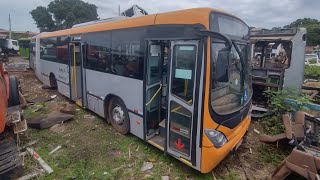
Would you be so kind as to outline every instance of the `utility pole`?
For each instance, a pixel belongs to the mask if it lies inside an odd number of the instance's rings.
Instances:
[[[118,16],[120,16],[120,3],[118,6]]]
[[[11,26],[11,17],[9,12],[9,39],[12,39],[12,35]]]

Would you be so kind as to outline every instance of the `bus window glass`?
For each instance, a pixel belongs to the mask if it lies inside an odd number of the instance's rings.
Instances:
[[[111,72],[111,43],[111,32],[94,32],[96,33],[91,33],[84,35],[84,38],[87,43],[87,59],[85,65],[86,68],[97,71],[104,72]]]
[[[216,13],[212,13],[210,17],[210,29],[213,31],[222,33],[230,36],[235,37],[238,39],[248,39],[249,37],[249,27],[244,23],[240,20],[236,18],[229,16],[221,14]]]
[[[150,45],[149,48],[149,57],[147,70],[148,70],[147,82],[149,85],[154,83],[160,81],[160,61],[161,46],[159,45]]]
[[[244,106],[249,100],[252,92],[251,87],[251,79],[248,73],[251,69],[248,69],[248,59],[249,59],[247,51],[248,45],[237,45],[241,52],[244,58],[243,58],[245,62],[241,63],[240,57],[234,46],[231,50],[231,55],[230,62],[226,62],[228,65],[228,82],[218,80],[215,74],[218,68],[216,64],[218,59],[222,55],[226,48],[225,43],[219,42],[213,42],[211,46],[211,51],[212,65],[213,69],[211,81],[212,86],[211,93],[211,105],[215,112],[219,114],[229,114],[234,112],[238,110]]]
[[[170,104],[170,123],[169,127],[170,129],[169,140],[169,144],[170,148],[183,154],[190,157],[191,137],[192,113],[187,109],[184,107],[173,101],[171,101]],[[179,147],[175,144],[180,141],[179,145],[180,144],[183,144],[183,146]]]
[[[56,47],[57,39],[55,36],[54,38],[50,38],[42,39],[40,41],[40,59],[51,61],[53,61],[55,62],[57,58],[56,55]]]
[[[56,51],[57,62],[65,64],[68,64],[69,58],[68,46],[70,41],[70,38],[66,36],[62,36],[64,37],[59,37],[57,38]]]
[[[193,45],[175,45],[174,48],[172,64],[172,83],[171,81],[172,87],[171,92],[175,95],[192,105],[193,99],[194,79],[197,49],[197,47]]]
[[[134,78],[138,78],[140,73],[139,69],[139,65],[140,59],[142,59],[140,55],[140,41],[113,41],[112,44],[112,72],[118,75],[128,77]]]

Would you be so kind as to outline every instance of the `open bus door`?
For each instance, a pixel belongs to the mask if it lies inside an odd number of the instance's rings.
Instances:
[[[154,136],[155,136],[159,127],[161,108],[161,99],[162,79],[162,75],[163,53],[164,55],[163,49],[163,45],[158,41],[148,41],[147,45],[148,45],[147,61],[146,66],[147,66],[146,71],[146,85],[145,90],[146,88],[145,107],[145,115],[144,119],[146,119],[145,123],[146,141]]]
[[[197,100],[200,93],[195,93],[196,89],[196,80],[199,73],[196,72],[197,68],[198,51],[199,41],[197,40],[179,40],[177,41],[171,41],[171,52],[170,71],[168,81],[168,85],[169,91],[168,95],[167,114],[168,118],[167,127],[167,142],[166,146],[167,152],[175,156],[191,161],[192,152],[191,154],[192,147],[195,147],[196,139],[197,129],[198,128],[194,128],[194,123],[197,124],[197,116],[195,116],[195,108],[198,104]]]
[[[198,110],[195,111],[195,107],[198,107],[199,100],[199,85],[200,71],[196,72],[200,63],[196,60],[201,58],[202,54],[199,49],[200,40],[177,40],[175,41],[153,40],[148,42],[146,70],[145,97],[145,110],[144,114],[145,124],[146,140],[150,143],[168,153],[184,160],[189,164],[195,165],[196,157],[197,123],[198,125]]]
[[[85,73],[84,66],[84,62],[86,55],[86,44],[82,42],[73,42],[69,44],[70,58],[69,66],[70,92],[70,98],[74,101],[80,106],[85,107],[87,106],[86,95],[85,97],[86,89]]]

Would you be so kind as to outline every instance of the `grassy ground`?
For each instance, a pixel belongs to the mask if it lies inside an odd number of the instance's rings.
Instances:
[[[76,114],[75,118],[69,122],[64,123],[65,129],[63,132],[54,133],[50,130],[37,130],[29,129],[26,135],[39,141],[33,146],[39,155],[54,169],[54,173],[48,176],[44,176],[39,179],[63,179],[67,178],[76,179],[143,179],[141,178],[159,179],[163,176],[169,176],[175,179],[184,179],[188,178],[201,179],[212,179],[212,174],[201,174],[188,167],[172,157],[163,155],[163,152],[151,146],[139,139],[131,135],[125,136],[119,134],[115,131],[100,118],[88,119],[82,118],[87,114],[91,113],[81,109]],[[147,173],[140,171],[142,164],[148,161],[153,162],[154,167]],[[33,167],[34,161],[30,158],[26,158],[26,167]],[[61,144],[62,148],[53,154],[49,155],[49,152]],[[26,114],[26,118],[36,115],[27,109]],[[43,114],[39,110],[38,114]],[[47,110],[44,107],[43,111]]]

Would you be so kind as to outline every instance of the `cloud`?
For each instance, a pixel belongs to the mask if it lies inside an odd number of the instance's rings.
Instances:
[[[297,19],[307,17],[320,19],[319,6],[320,8],[320,1],[316,0],[237,0],[239,1],[231,0],[174,0],[120,0],[116,1],[110,0],[83,0],[90,3],[96,4],[98,8],[98,13],[100,18],[105,18],[115,16],[118,14],[118,6],[120,5],[122,11],[128,8],[133,4],[137,4],[145,9],[148,13],[155,13],[171,11],[182,9],[200,7],[212,7],[222,9],[239,17],[245,21],[248,25],[258,27],[263,27],[267,28],[283,26],[288,24]],[[34,22],[29,12],[33,9],[40,5],[44,6],[48,5],[51,0],[2,0],[0,3],[1,10],[0,11],[0,28],[8,29],[8,14],[11,13],[12,21],[12,30],[23,30],[38,31]]]

